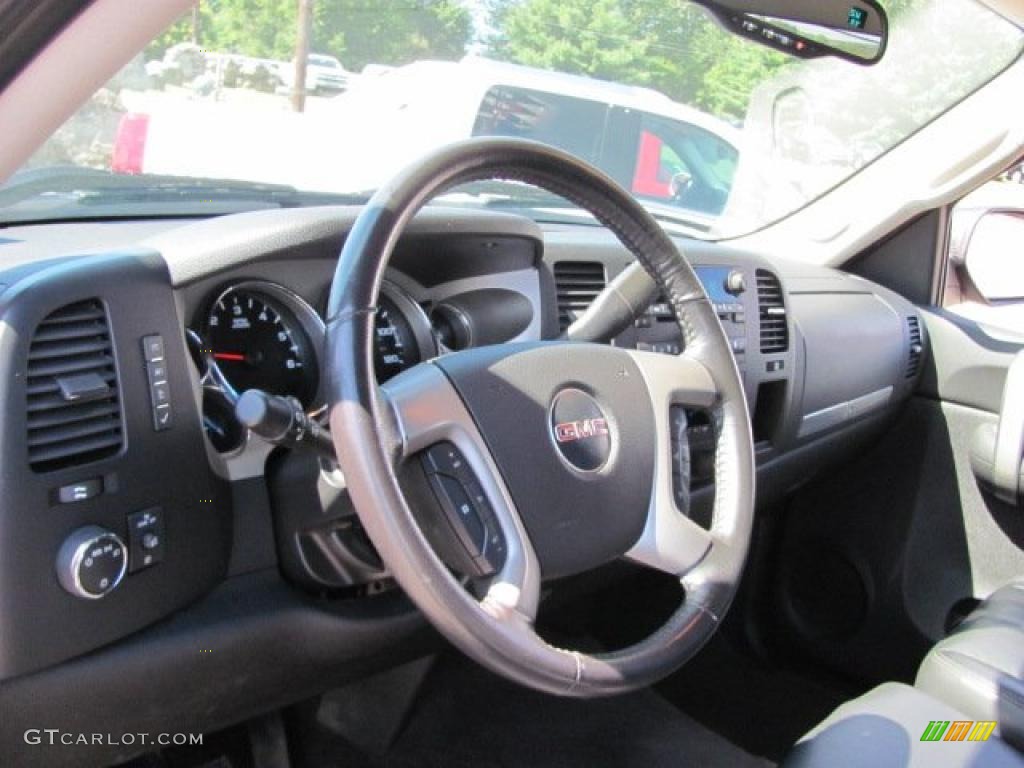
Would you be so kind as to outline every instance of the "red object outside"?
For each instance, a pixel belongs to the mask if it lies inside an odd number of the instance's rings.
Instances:
[[[213,358],[220,360],[240,362],[244,362],[246,358],[243,354],[221,352],[213,353]]]
[[[670,181],[661,179],[661,155],[663,144],[662,140],[654,134],[646,130],[641,132],[638,150],[636,168],[632,185],[632,193],[641,195],[664,198],[671,198]]]
[[[122,116],[118,126],[111,163],[111,170],[116,173],[129,174],[139,174],[143,172],[143,166],[149,123],[149,115],[137,113],[129,113]]]

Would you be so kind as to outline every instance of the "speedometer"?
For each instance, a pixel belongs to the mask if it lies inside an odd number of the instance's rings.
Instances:
[[[417,344],[408,320],[398,310],[393,301],[381,296],[375,318],[375,371],[379,382],[385,381],[419,362],[420,358]]]
[[[385,283],[382,288],[375,317],[374,346],[374,366],[378,382],[382,383],[401,372],[434,355],[436,348],[429,322],[422,308],[408,296],[390,283]]]
[[[319,376],[317,361],[309,334],[298,316],[307,307],[299,298],[277,286],[253,282],[232,287],[219,294],[210,308],[205,323],[204,336],[213,356],[224,375],[236,390],[260,389],[271,394],[295,397],[307,407],[311,406],[316,398]]]

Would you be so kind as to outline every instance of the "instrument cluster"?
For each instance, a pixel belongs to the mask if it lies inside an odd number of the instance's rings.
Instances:
[[[297,399],[308,413],[318,413],[325,408],[322,360],[326,330],[322,316],[307,300],[280,284],[264,280],[247,280],[222,286],[211,295],[188,331],[204,377],[204,426],[213,445],[224,454],[240,446],[245,434],[234,424],[230,406],[232,401],[249,388]],[[404,371],[442,351],[425,309],[397,286],[387,281],[382,287],[375,316],[374,364],[378,382],[382,383]]]

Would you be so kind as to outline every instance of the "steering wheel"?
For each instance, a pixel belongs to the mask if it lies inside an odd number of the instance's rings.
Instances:
[[[338,459],[362,525],[399,585],[443,635],[480,664],[526,686],[559,695],[588,697],[628,691],[661,679],[689,659],[714,632],[733,599],[746,557],[752,527],[755,475],[751,430],[741,378],[720,323],[694,271],[652,217],[609,177],[562,151],[535,142],[491,138],[464,141],[434,153],[378,190],[359,215],[342,249],[331,290],[327,326],[327,359],[331,433]],[[571,340],[493,346],[453,353],[418,365],[378,387],[373,364],[374,315],[385,266],[407,223],[426,201],[457,184],[488,179],[515,180],[549,190],[590,211],[629,249],[669,301],[684,335],[685,353],[675,357]],[[680,578],[686,598],[661,628],[633,646],[611,653],[591,655],[550,645],[533,630],[542,579],[581,572],[623,556]],[[436,444],[455,447],[503,540],[504,555],[481,600],[474,596],[436,553],[402,479],[412,461]],[[702,528],[679,511],[674,503],[670,409],[677,405],[712,411],[719,426],[715,458],[715,500],[710,528]]]

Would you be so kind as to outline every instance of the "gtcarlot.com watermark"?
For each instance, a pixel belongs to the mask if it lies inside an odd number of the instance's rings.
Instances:
[[[48,728],[44,729],[29,729],[24,732],[24,742],[29,745],[100,746],[146,746],[159,747],[182,746],[195,746],[203,744],[203,735],[191,733],[161,733],[155,734],[143,732],[137,733],[77,733]]]

